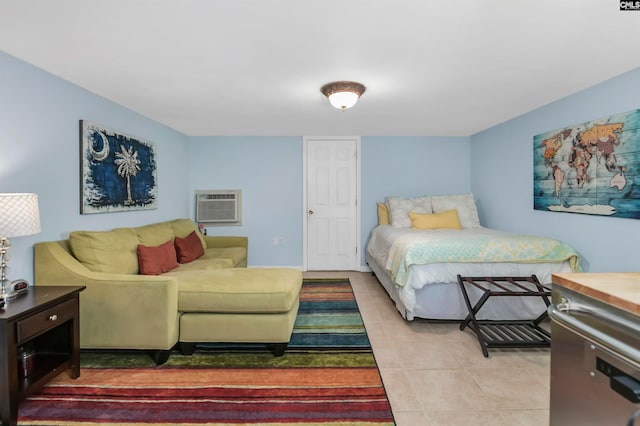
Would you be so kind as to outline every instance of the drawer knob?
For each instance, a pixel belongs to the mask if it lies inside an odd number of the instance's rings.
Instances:
[[[55,314],[51,315],[50,315],[48,319],[51,321],[56,321],[58,318],[59,317]]]

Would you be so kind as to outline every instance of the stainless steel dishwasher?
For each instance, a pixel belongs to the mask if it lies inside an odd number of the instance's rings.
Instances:
[[[640,409],[640,319],[632,313],[554,283],[552,291],[552,303],[548,310],[551,320],[551,377],[550,426],[624,426],[636,424],[635,417]]]

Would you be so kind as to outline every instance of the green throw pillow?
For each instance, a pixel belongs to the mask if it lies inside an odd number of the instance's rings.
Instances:
[[[138,274],[138,265],[137,250],[138,240],[135,230],[127,228],[123,228],[110,231],[75,231],[70,233],[69,242],[74,256],[89,269],[96,272],[131,274]]]

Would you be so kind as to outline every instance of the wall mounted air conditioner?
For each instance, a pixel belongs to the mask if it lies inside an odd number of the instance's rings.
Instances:
[[[195,192],[196,203],[195,210],[196,222],[210,226],[241,225],[242,218],[241,211],[241,190],[200,190]]]

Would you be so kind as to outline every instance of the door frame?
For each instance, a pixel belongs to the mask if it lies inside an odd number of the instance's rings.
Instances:
[[[356,141],[356,213],[355,224],[356,228],[355,232],[356,238],[356,253],[355,260],[356,264],[352,265],[354,271],[362,271],[361,260],[362,256],[361,245],[361,167],[361,136],[303,136],[303,195],[302,199],[303,203],[302,209],[303,237],[303,260],[302,271],[308,271],[308,239],[307,214],[308,210],[307,189],[307,164],[308,158],[307,145],[309,141],[318,140],[339,140],[350,139]]]

